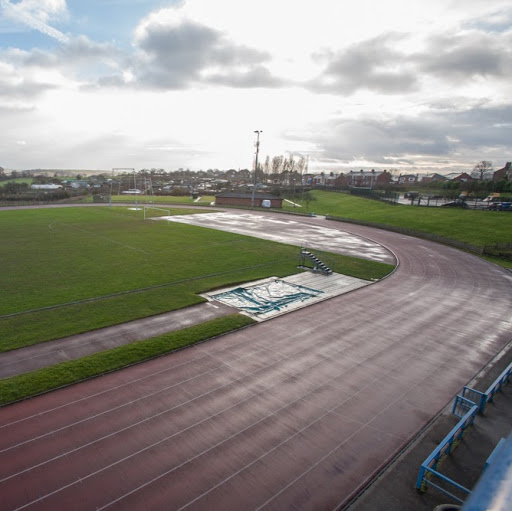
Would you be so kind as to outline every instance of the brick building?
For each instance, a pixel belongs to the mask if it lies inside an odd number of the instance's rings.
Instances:
[[[512,171],[511,166],[512,162],[507,162],[505,166],[505,167],[502,168],[495,171],[492,178],[494,181],[505,180],[512,180]]]
[[[386,170],[382,171],[376,171],[373,169],[370,171],[359,170],[359,172],[355,171],[350,171],[346,176],[348,185],[351,186],[372,188],[376,186],[385,186],[390,184],[392,179],[391,173]]]
[[[252,192],[247,193],[241,192],[223,192],[215,196],[215,201],[216,205],[223,205],[238,206],[251,207],[252,205],[253,196]],[[267,193],[256,192],[254,195],[254,207],[261,207],[282,208],[283,198]]]

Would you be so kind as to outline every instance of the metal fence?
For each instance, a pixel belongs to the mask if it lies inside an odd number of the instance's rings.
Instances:
[[[416,488],[421,491],[426,491],[428,486],[432,486],[459,502],[464,502],[461,498],[453,494],[445,488],[431,481],[433,476],[465,493],[470,495],[471,491],[442,474],[437,470],[439,462],[455,448],[462,438],[467,428],[473,425],[474,420],[478,412],[483,413],[487,404],[493,401],[495,395],[502,390],[503,385],[510,381],[512,374],[512,362],[484,392],[464,386],[461,393],[456,396],[453,406],[452,412],[461,419],[457,424],[422,464],[419,473],[416,484]]]
[[[437,469],[439,464],[445,456],[451,453],[458,444],[464,435],[465,431],[472,426],[478,411],[478,406],[473,404],[457,424],[422,464],[419,473],[416,484],[416,488],[421,491],[426,491],[429,485],[434,487],[443,493],[449,496],[458,502],[463,503],[463,499],[455,495],[439,484],[431,480],[433,476],[437,477],[440,481],[451,485],[466,494],[471,494],[470,490],[442,474]]]

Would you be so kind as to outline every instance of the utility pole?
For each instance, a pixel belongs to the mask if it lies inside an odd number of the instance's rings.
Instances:
[[[253,132],[257,134],[256,147],[255,159],[254,176],[252,194],[251,203],[251,207],[254,207],[255,197],[257,178],[258,160],[259,146],[259,141],[260,133],[262,133],[262,130],[256,130]]]

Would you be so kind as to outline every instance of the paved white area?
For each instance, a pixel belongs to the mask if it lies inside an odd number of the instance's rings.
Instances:
[[[294,284],[316,290],[321,292],[319,295],[311,297],[303,301],[297,301],[280,307],[279,310],[273,310],[265,313],[253,314],[243,311],[243,313],[260,322],[294,311],[328,299],[371,284],[371,282],[340,274],[334,273],[328,276],[313,272],[306,271],[304,272],[278,279],[287,283]],[[245,284],[220,289],[201,295],[211,302],[216,300],[215,295],[227,292],[241,287],[248,288],[275,281],[279,277],[270,277],[270,278],[253,281]]]
[[[309,246],[328,251],[372,260],[392,264],[396,263],[394,256],[390,251],[375,241],[335,229],[310,223],[304,223],[304,217],[297,221],[284,216],[278,218],[252,213],[245,213],[217,212],[219,213],[168,216],[153,218],[157,220],[164,220],[211,228],[246,235],[299,246],[305,243]],[[312,217],[309,222],[314,222],[316,217]]]

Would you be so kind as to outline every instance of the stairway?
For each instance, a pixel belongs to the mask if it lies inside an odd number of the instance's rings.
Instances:
[[[325,275],[329,275],[333,273],[332,269],[330,268],[319,259],[315,255],[309,251],[301,247],[301,252],[302,261],[304,262],[305,257],[307,257],[313,262],[314,266],[313,268],[308,268],[314,271],[318,271]],[[302,263],[302,267],[307,267]]]

